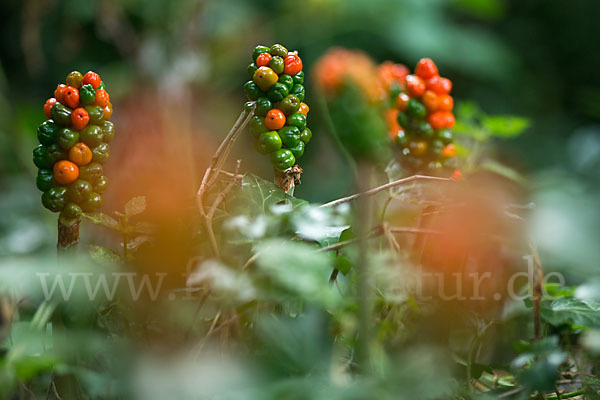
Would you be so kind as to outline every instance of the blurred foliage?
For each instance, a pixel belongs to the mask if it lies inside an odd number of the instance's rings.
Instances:
[[[501,398],[526,399],[531,395],[558,398],[555,391],[591,399],[600,398],[599,364],[600,342],[598,293],[600,162],[600,56],[592,46],[600,28],[593,17],[600,9],[595,1],[499,0],[309,0],[301,4],[292,1],[28,0],[0,4],[0,233],[0,398],[53,398],[74,380],[82,398],[162,399],[169,398],[236,399]],[[243,160],[244,175],[215,214],[214,225],[223,260],[211,259],[205,228],[191,209],[200,171],[241,110],[247,53],[258,43],[277,42],[302,52],[309,86],[314,62],[333,45],[362,50],[379,62],[389,60],[412,66],[422,56],[432,57],[454,83],[459,151],[469,174],[466,185],[490,191],[481,177],[500,176],[501,200],[515,200],[503,212],[538,245],[545,270],[564,273],[566,285],[545,284],[552,296],[540,305],[545,338],[533,341],[531,301],[505,301],[474,312],[472,305],[419,300],[406,273],[414,267],[408,240],[396,242],[385,230],[370,242],[367,264],[358,241],[331,252],[318,249],[353,240],[360,227],[355,207],[322,208],[317,204],[345,195],[357,186],[347,158],[331,133],[331,117],[344,129],[339,134],[357,138],[354,154],[367,150],[370,159],[385,164],[389,150],[363,138],[366,131],[382,137],[384,128],[351,84],[347,84],[351,108],[324,108],[314,90],[308,98],[313,142],[303,158],[303,182],[292,198],[264,179],[273,173],[252,150],[250,138],[242,136],[231,157]],[[112,182],[102,214],[91,216],[82,223],[82,257],[55,263],[56,220],[41,208],[30,157],[43,102],[62,78],[73,69],[98,71],[110,87],[118,135],[108,174]],[[412,224],[414,210],[430,200],[426,189],[414,185],[374,199],[376,206],[386,205],[391,223]],[[478,249],[511,272],[521,268],[518,259],[526,250],[509,247],[512,241],[498,228],[491,246]],[[369,265],[369,300],[358,295],[359,265]],[[44,297],[43,278],[64,277],[66,286],[55,286],[55,296]],[[362,121],[357,129],[343,113],[349,110]],[[366,366],[359,358],[365,339],[369,358]],[[160,265],[160,270],[131,269],[152,262]],[[61,288],[74,291],[69,301],[60,300]],[[360,311],[370,309],[367,331]],[[86,289],[96,289],[97,299],[88,301]],[[225,179],[213,188],[212,197],[225,185]],[[169,273],[161,290],[161,272]],[[143,302],[130,298],[140,292]],[[149,280],[136,280],[145,272]]]

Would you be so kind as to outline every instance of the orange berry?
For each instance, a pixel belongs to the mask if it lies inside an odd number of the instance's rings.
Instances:
[[[94,89],[96,89],[100,86],[101,82],[101,80],[100,76],[96,73],[92,71],[88,71],[84,76],[83,78],[82,85],[91,84]]]
[[[397,96],[396,101],[396,105],[399,111],[403,112],[406,111],[409,100],[410,102],[410,97],[405,93],[401,93]]]
[[[286,120],[285,114],[281,110],[275,109],[270,109],[267,114],[264,121],[267,128],[271,130],[278,130],[282,128],[285,124]]]
[[[269,63],[272,57],[272,55],[268,53],[262,53],[257,57],[256,62],[257,67],[265,66],[268,67],[269,65]]]
[[[427,79],[426,85],[427,89],[431,90],[438,94],[449,94],[452,88],[452,83],[449,79],[438,76],[435,76],[428,80]]]
[[[422,58],[417,64],[415,70],[415,74],[420,77],[424,79],[429,79],[437,75],[438,75],[438,71],[437,67],[433,61],[429,58]]]
[[[456,155],[456,148],[454,144],[447,144],[443,149],[441,154],[443,158],[455,157]]]
[[[399,112],[397,109],[388,109],[385,114],[385,118],[388,129],[388,133],[391,139],[395,140],[399,130],[401,130],[401,128],[397,121],[397,117]]]
[[[56,98],[57,102],[64,103],[64,93],[67,87],[65,84],[59,84],[55,90],[54,93],[54,98]]]
[[[79,169],[77,165],[70,161],[62,160],[54,164],[53,170],[54,174],[54,180],[58,183],[62,185],[67,185],[73,183],[78,178],[79,174]]]
[[[108,93],[104,89],[100,89],[96,91],[96,98],[93,104],[99,106],[103,108],[107,106],[108,105],[110,101]]]
[[[452,174],[451,175],[451,179],[456,180],[454,181],[459,181],[462,177],[462,172],[459,170],[454,170]]]
[[[87,111],[83,108],[76,108],[71,114],[71,118],[72,126],[77,130],[81,130],[88,124],[89,120],[89,115]]]
[[[287,57],[284,58],[284,73],[291,76],[295,75],[301,71],[303,67],[302,61],[298,55],[294,53],[289,53]]]
[[[50,118],[51,116],[50,114],[52,106],[57,103],[57,99],[53,97],[51,98],[49,98],[44,105],[44,112],[47,117]]]
[[[307,116],[308,112],[309,112],[309,108],[307,104],[303,102],[300,105],[298,112],[299,112]]]
[[[438,98],[438,109],[442,111],[452,111],[453,107],[453,100],[452,96],[446,94],[444,95],[440,95]]]
[[[437,130],[437,129],[448,128],[453,128],[455,124],[455,120],[454,116],[451,112],[445,111],[437,111],[428,116],[428,121],[433,128]]]
[[[429,113],[431,113],[435,111],[439,108],[439,100],[438,96],[434,92],[430,90],[426,90],[423,95],[422,97],[422,101],[426,108]]]
[[[113,113],[113,108],[112,103],[109,102],[107,106],[105,107],[104,108],[104,119],[108,121],[111,117]]]
[[[73,163],[79,166],[83,166],[90,163],[93,155],[91,150],[84,142],[79,142],[73,145],[69,151],[69,160]]]
[[[425,81],[420,77],[416,75],[408,75],[406,78],[406,86],[408,93],[411,97],[421,97],[426,89]]]
[[[68,86],[64,89],[63,93],[64,99],[64,104],[71,108],[76,108],[79,104],[79,93],[78,89],[75,88],[70,86]]]

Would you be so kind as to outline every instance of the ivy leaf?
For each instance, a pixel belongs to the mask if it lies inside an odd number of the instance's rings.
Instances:
[[[87,214],[83,214],[83,216],[93,223],[99,225],[104,226],[110,229],[114,230],[121,231],[122,227],[115,219],[105,214],[101,213],[97,213],[93,215]]]
[[[272,239],[260,243],[257,247],[257,264],[262,272],[270,279],[278,284],[283,291],[292,293],[300,296],[308,303],[320,303],[326,307],[334,306],[340,298],[336,291],[327,281],[332,268],[331,257],[322,252],[316,252],[314,247],[300,243],[295,243],[284,240]]]
[[[146,208],[146,196],[138,196],[131,199],[125,204],[124,208],[126,216],[133,216],[142,213]]]
[[[522,117],[506,115],[507,116],[485,116],[482,121],[484,128],[494,136],[506,138],[511,138],[517,136],[525,130],[529,125],[529,120]]]
[[[117,264],[121,262],[121,256],[114,251],[108,248],[101,246],[91,244],[93,245],[89,245],[88,252],[92,259],[100,264],[105,265],[112,265]]]
[[[253,217],[270,213],[275,205],[286,203],[290,205],[292,209],[308,203],[304,200],[299,199],[289,195],[272,182],[264,180],[253,174],[246,174],[242,179],[241,186],[232,192],[228,197],[226,208],[231,215],[245,215]]]
[[[590,327],[600,327],[600,306],[576,299],[572,298],[558,298],[548,303],[544,302],[541,309],[541,316],[549,323],[555,326],[567,323],[579,326]]]

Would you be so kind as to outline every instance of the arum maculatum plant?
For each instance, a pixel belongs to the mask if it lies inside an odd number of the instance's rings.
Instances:
[[[430,58],[423,58],[417,64],[413,74],[408,74],[401,80],[399,93],[391,93],[395,98],[395,112],[397,116],[397,124],[392,123],[390,134],[400,148],[400,162],[404,168],[411,172],[437,176],[451,176],[455,179],[461,178],[461,173],[457,168],[456,148],[453,143],[453,130],[455,123],[455,118],[453,112],[453,99],[450,93],[453,83],[448,79],[440,76],[436,65]]]
[[[299,181],[302,170],[297,164],[312,136],[312,132],[307,126],[307,118],[309,107],[303,102],[305,97],[304,76],[302,61],[296,51],[289,51],[279,43],[269,47],[260,45],[255,48],[252,54],[252,61],[247,68],[251,79],[245,83],[244,88],[247,97],[246,110],[254,109],[255,114],[249,122],[250,132],[254,138],[254,144],[257,151],[268,156],[275,171],[275,182],[288,194]]]
[[[97,73],[90,71],[83,75],[77,71],[72,71],[66,78],[66,82],[57,86],[53,96],[47,100],[44,106],[44,113],[48,119],[38,127],[37,134],[40,145],[33,150],[33,162],[39,168],[36,182],[38,189],[42,191],[42,205],[50,211],[59,213],[58,226],[58,250],[72,248],[78,243],[80,218],[83,212],[93,212],[102,205],[102,196],[108,185],[108,179],[104,176],[102,165],[108,160],[110,153],[109,142],[114,138],[115,130],[110,120],[113,110],[108,93],[103,82]]]

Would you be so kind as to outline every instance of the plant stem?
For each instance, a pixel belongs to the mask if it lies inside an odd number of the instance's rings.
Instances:
[[[541,309],[542,292],[543,270],[537,248],[533,243],[530,243],[530,249],[532,253],[535,270],[532,285],[534,294],[533,298],[534,318],[534,336],[536,340],[542,339],[541,317],[540,313]]]
[[[388,189],[415,181],[420,180],[432,181],[445,182],[454,182],[454,180],[450,178],[446,178],[430,176],[420,175],[414,175],[409,177],[396,180],[380,186],[361,192],[342,198],[329,202],[320,206],[321,207],[329,207],[334,206],[357,199],[363,196],[371,196]]]
[[[369,245],[367,239],[368,233],[368,227],[371,226],[371,198],[363,195],[357,205],[357,214],[358,224],[357,224],[359,252],[357,263],[357,292],[359,304],[359,316],[358,339],[357,358],[361,372],[366,373],[370,370],[371,356],[370,358],[371,312],[371,301],[369,279]],[[372,179],[372,172],[370,166],[362,164],[359,168],[359,175],[358,186],[360,190],[363,183],[368,187]]]
[[[72,254],[76,252],[79,241],[79,231],[80,221],[79,219],[75,221],[69,225],[62,222],[59,217],[58,222],[57,251],[59,255]]]
[[[586,390],[582,389],[580,390],[568,393],[560,394],[560,398],[555,395],[551,395],[547,396],[547,400],[555,400],[566,399],[578,396],[585,394],[585,391]]]
[[[220,254],[212,227],[212,223],[204,207],[203,201],[205,192],[215,181],[220,174],[222,167],[230,152],[233,145],[254,114],[254,108],[249,112],[243,110],[227,135],[221,143],[212,158],[211,163],[205,172],[201,183],[196,195],[196,203],[208,232],[211,248],[215,257],[219,258]]]

